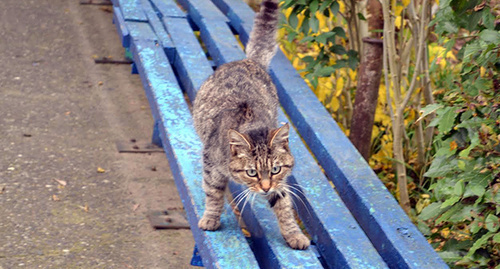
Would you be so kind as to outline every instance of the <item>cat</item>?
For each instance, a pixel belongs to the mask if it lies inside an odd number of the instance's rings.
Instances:
[[[202,84],[193,104],[193,116],[195,128],[203,144],[203,186],[206,196],[204,213],[198,224],[200,229],[213,231],[219,228],[224,205],[224,195],[229,179],[248,187],[245,194],[252,192],[266,197],[278,220],[281,233],[287,244],[294,249],[307,249],[311,242],[301,231],[294,218],[290,188],[286,181],[294,165],[294,160],[288,144],[289,128],[288,123],[278,128],[277,116],[279,103],[276,88],[267,72],[269,64],[277,49],[276,37],[279,12],[279,0],[264,0],[255,18],[254,25],[246,50],[247,59],[223,64]]]

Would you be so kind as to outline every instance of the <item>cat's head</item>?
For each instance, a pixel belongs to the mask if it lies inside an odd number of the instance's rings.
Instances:
[[[236,182],[246,185],[252,191],[264,195],[271,194],[275,192],[282,192],[286,185],[286,178],[290,173],[294,164],[294,159],[290,151],[288,143],[289,131],[289,125],[286,124],[279,128],[270,130],[263,129],[254,130],[247,133],[241,133],[234,130],[229,130],[228,133],[230,144],[231,158],[230,156],[229,170]]]

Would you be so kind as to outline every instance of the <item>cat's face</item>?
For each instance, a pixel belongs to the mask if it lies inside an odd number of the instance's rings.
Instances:
[[[289,126],[286,124],[280,128],[272,130],[270,132],[263,130],[250,132],[246,135],[233,130],[229,130],[229,135],[231,154],[229,169],[235,181],[239,183],[247,185],[250,190],[263,195],[267,195],[276,192],[283,192],[286,187],[286,178],[290,173],[294,164],[294,159],[288,147],[288,138]]]

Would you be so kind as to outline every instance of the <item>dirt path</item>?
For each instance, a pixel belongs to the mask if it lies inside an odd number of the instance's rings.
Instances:
[[[147,211],[182,207],[164,154],[118,154],[115,141],[150,140],[153,123],[145,95],[137,75],[130,75],[130,65],[95,65],[92,56],[110,56],[120,60],[124,52],[112,21],[112,14],[98,6],[80,6],[77,1],[57,0],[3,0],[0,14],[0,147],[0,269],[15,268],[188,268],[194,242],[190,230],[153,230],[145,217]],[[97,168],[102,168],[105,173],[99,173]]]

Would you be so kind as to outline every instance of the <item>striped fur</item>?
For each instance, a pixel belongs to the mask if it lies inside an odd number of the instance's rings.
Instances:
[[[230,179],[249,188],[236,202],[240,202],[252,195],[262,195],[267,198],[278,219],[281,232],[286,242],[294,249],[306,249],[309,245],[309,240],[300,230],[294,219],[290,188],[286,181],[294,165],[294,159],[288,146],[288,124],[278,128],[277,115],[279,104],[276,89],[266,69],[276,50],[275,40],[278,16],[278,0],[264,0],[256,17],[247,50],[247,59],[222,65],[201,87],[194,102],[193,113],[195,127],[204,145],[203,152],[203,187],[206,195],[204,215],[199,222],[199,228],[206,230],[217,230],[220,225],[220,216],[223,211],[225,190]]]

